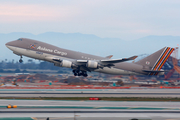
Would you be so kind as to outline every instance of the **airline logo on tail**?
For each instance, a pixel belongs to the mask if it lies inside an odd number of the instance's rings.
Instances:
[[[166,47],[165,49],[157,61],[152,69],[152,71],[160,71],[162,67],[165,63],[171,54],[174,50],[174,48]],[[157,75],[158,73],[159,72],[154,73],[156,72],[151,72],[150,75]]]

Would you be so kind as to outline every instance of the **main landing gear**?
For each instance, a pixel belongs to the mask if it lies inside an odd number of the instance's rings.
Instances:
[[[74,73],[74,76],[82,76],[87,77],[88,76],[86,71],[75,70],[71,71]]]
[[[19,62],[22,63],[23,62],[22,58],[23,58],[21,55]]]

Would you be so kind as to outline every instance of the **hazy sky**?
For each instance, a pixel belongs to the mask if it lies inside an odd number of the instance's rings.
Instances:
[[[76,33],[93,34],[105,38],[103,37],[119,38],[125,40],[132,40],[136,39],[150,35],[167,35],[180,36],[180,0],[0,0],[0,33],[21,32],[28,32],[36,34],[47,32],[51,32]]]

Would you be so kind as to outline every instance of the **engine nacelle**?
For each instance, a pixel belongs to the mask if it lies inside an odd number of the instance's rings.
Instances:
[[[73,68],[74,69],[78,68],[78,66],[72,62],[67,60],[63,60],[57,59],[56,61],[58,61],[58,64],[57,62],[53,64],[56,66],[61,67]]]
[[[96,68],[94,69],[100,68],[98,66],[98,62],[93,61],[89,60],[86,65],[88,68]]]
[[[56,63],[53,65],[61,67],[66,67],[71,68],[72,66],[72,62],[67,60],[62,60],[61,63]]]
[[[72,64],[72,62],[67,60],[62,60],[62,62],[60,64],[61,67],[66,67],[71,68]]]

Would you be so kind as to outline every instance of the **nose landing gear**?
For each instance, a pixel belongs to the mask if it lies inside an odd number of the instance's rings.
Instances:
[[[86,71],[75,70],[71,71],[74,73],[74,76],[82,76],[87,77],[88,76]]]
[[[21,55],[19,62],[20,63],[22,63],[23,62],[22,58],[23,58]]]

